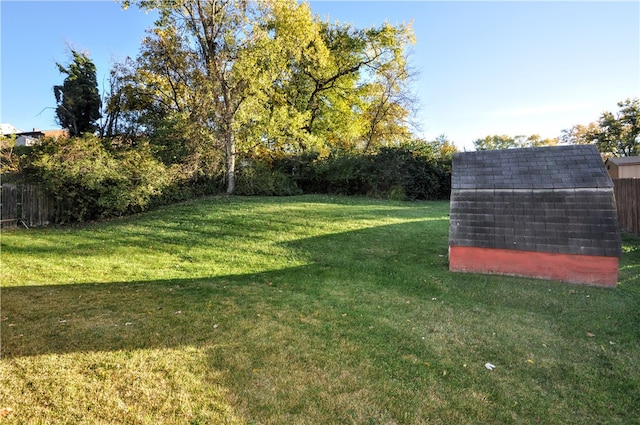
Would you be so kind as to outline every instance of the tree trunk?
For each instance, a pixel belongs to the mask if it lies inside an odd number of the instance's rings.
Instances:
[[[225,142],[226,165],[227,183],[227,194],[233,194],[235,187],[235,163],[236,157],[235,140],[232,131],[228,130],[224,136]]]

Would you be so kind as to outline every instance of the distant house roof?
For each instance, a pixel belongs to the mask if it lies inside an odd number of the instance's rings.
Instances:
[[[640,156],[633,156],[631,157],[620,157],[610,158],[605,162],[609,162],[619,166],[622,165],[640,165]]]
[[[452,189],[557,189],[605,187],[613,187],[596,147],[592,145],[572,145],[489,151],[478,151],[471,153],[461,153],[454,155],[454,172],[452,176]]]
[[[25,138],[40,139],[44,137],[55,137],[53,138],[62,137],[67,137],[69,133],[66,129],[43,130],[35,129],[35,128],[31,131],[23,132],[5,133],[8,134],[12,134],[19,138],[21,137]]]
[[[45,133],[37,129],[33,129],[32,131],[15,133],[17,137],[18,136],[34,137],[36,138],[43,137]]]
[[[53,130],[43,130],[42,133],[43,133],[45,137],[66,137],[70,134],[69,133],[67,129],[57,129]]]

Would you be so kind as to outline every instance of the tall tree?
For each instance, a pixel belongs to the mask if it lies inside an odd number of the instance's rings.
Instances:
[[[558,138],[541,138],[541,136],[535,134],[530,136],[518,135],[514,137],[506,135],[491,135],[480,139],[476,139],[473,143],[476,150],[492,150],[518,148],[527,148],[545,146],[554,146],[558,144],[559,140]]]
[[[376,147],[395,142],[400,143],[412,138],[409,119],[416,103],[416,99],[406,88],[408,80],[413,76],[407,67],[404,55],[397,55],[394,59],[380,66],[376,71],[376,80],[368,85],[368,101],[363,113],[366,126],[363,136],[364,141],[363,146],[364,152]]]
[[[406,47],[414,41],[411,25],[392,26],[387,23],[378,28],[356,29],[349,25],[323,21],[312,15],[307,2],[293,7],[285,1],[270,1],[271,11],[265,25],[272,39],[269,47],[261,48],[261,56],[268,57],[272,76],[265,92],[263,121],[254,119],[256,134],[253,139],[268,140],[268,148],[286,152],[298,152],[311,149],[323,152],[363,149],[409,138],[408,119],[416,100],[409,94],[407,86],[412,75],[407,66]],[[261,115],[252,110],[254,118]]]
[[[580,124],[574,126],[569,129],[562,130],[561,134],[560,139],[564,144],[588,144],[593,143],[595,133],[599,131],[598,123],[592,122],[585,126]]]
[[[259,91],[255,92],[242,109],[239,121],[243,123],[238,134],[244,141],[244,154],[252,156],[279,156],[289,153],[299,152],[308,148],[319,149],[321,142],[319,138],[304,129],[310,114],[300,103],[300,98],[306,95],[305,83],[300,81],[301,64],[314,60],[326,60],[329,53],[322,39],[322,25],[312,14],[308,4],[289,0],[283,1],[262,1],[263,22],[259,29],[265,34],[260,39],[260,47],[254,66],[260,69],[260,74],[264,79]]]
[[[196,139],[209,146],[218,145],[223,149],[228,193],[232,193],[235,187],[236,160],[238,151],[236,134],[242,125],[238,117],[248,115],[239,113],[250,98],[254,100],[269,76],[261,72],[264,64],[259,62],[260,54],[268,32],[261,30],[264,3],[248,0],[199,0],[172,2],[157,0],[142,0],[137,3],[143,8],[159,10],[160,16],[152,35],[145,40],[139,62],[138,76],[147,83],[149,99],[165,122],[173,122],[182,128],[189,139]],[[291,6],[297,2],[287,1]]]
[[[480,139],[476,139],[473,143],[476,150],[489,150],[506,149],[518,147],[515,142],[515,138],[511,137],[507,135],[491,135]]]
[[[539,134],[535,134],[526,137],[521,141],[521,147],[533,147],[552,146],[556,146],[559,142],[559,138],[542,138]]]
[[[215,150],[223,152],[227,182],[227,192],[232,193],[235,185],[235,163],[238,155],[278,155],[345,145],[349,150],[367,138],[371,144],[393,139],[400,132],[407,113],[401,95],[406,77],[405,47],[413,39],[410,26],[383,26],[360,31],[347,25],[325,23],[311,13],[310,5],[293,0],[195,0],[170,2],[159,0],[139,0],[139,6],[161,12],[156,27],[145,39],[133,71],[120,91],[125,97],[115,99],[113,105],[127,111],[144,111],[138,118],[141,126],[166,136],[164,144],[176,152],[181,144],[185,149],[181,154],[201,159]]]
[[[562,139],[564,143],[581,144],[595,143],[602,155],[610,157],[636,156],[640,155],[640,99],[634,98],[618,102],[619,111],[614,113],[607,111],[603,112],[599,120],[586,125],[575,125],[571,129],[563,130]]]
[[[406,48],[415,41],[411,25],[393,26],[387,23],[381,26],[362,29],[339,23],[323,23],[321,34],[322,45],[315,45],[315,55],[304,58],[297,67],[295,96],[297,107],[307,112],[307,120],[303,129],[310,134],[322,136],[334,144],[353,149],[361,142],[364,149],[392,140],[405,139],[408,132],[406,124],[413,101],[406,86],[411,74],[407,69]]]
[[[56,62],[59,71],[67,76],[62,85],[55,85],[53,89],[57,104],[56,111],[56,117],[60,126],[69,130],[70,135],[77,136],[86,132],[92,133],[97,130],[96,122],[101,116],[100,112],[101,102],[97,84],[96,67],[86,54],[72,50],[73,61],[67,68]]]
[[[443,160],[451,161],[454,154],[458,152],[458,150],[454,144],[445,134],[440,134],[434,141],[428,142],[433,147],[436,154],[436,158]]]
[[[640,99],[627,99],[617,104],[620,109],[617,113],[605,112],[602,115],[598,123],[599,131],[595,132],[593,136],[600,152],[606,155],[609,154],[613,156],[635,156],[640,155]]]
[[[131,58],[127,58],[123,63],[115,64],[110,71],[109,86],[104,94],[103,111],[103,118],[100,123],[100,136],[111,138],[123,136],[131,140],[144,134],[145,129],[141,121],[141,111],[137,108],[132,108],[129,102],[136,98],[136,93],[131,93],[134,88],[131,84],[133,79],[135,63]]]

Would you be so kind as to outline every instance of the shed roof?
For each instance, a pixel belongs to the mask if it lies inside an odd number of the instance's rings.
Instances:
[[[633,156],[629,157],[619,157],[611,158],[607,159],[607,161],[619,166],[622,165],[639,165],[640,163],[640,156]]]
[[[613,184],[606,170],[597,148],[593,145],[560,146],[467,152],[455,154],[453,160],[452,189],[560,189],[583,188],[612,188]]]

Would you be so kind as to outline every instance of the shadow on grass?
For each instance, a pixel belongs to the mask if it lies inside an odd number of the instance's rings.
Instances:
[[[583,320],[579,309],[595,307],[592,299],[575,303],[571,298],[577,291],[599,293],[604,297],[622,298],[626,295],[614,291],[515,278],[449,273],[447,265],[446,226],[424,226],[424,222],[401,223],[289,242],[288,247],[304,253],[311,260],[309,265],[250,274],[207,278],[43,286],[7,287],[2,289],[2,357],[78,352],[126,350],[224,344],[233,344],[260,329],[255,338],[270,338],[267,329],[285,327],[308,333],[311,339],[320,341],[349,325],[355,334],[370,326],[384,338],[403,339],[397,328],[384,324],[405,301],[427,305],[431,300],[447,298],[450,310],[491,309],[498,305],[515,315],[549,315],[550,320],[560,319],[572,308],[577,312],[574,321]],[[416,308],[412,314],[425,320],[450,320],[437,315],[445,313]],[[630,293],[637,299],[637,285],[627,285],[634,290]],[[596,317],[612,313],[603,309]],[[248,339],[245,344],[259,343]],[[627,255],[639,256],[636,251]],[[633,262],[627,266],[635,270]]]
[[[555,423],[565,423],[577,409],[592,415],[609,407],[609,397],[623,400],[613,414],[626,419],[637,404],[633,373],[640,329],[640,296],[635,275],[640,253],[636,250],[624,254],[621,288],[613,290],[517,278],[450,273],[447,266],[447,219],[436,219],[437,225],[430,226],[421,221],[375,227],[288,242],[284,245],[309,261],[307,265],[247,274],[203,278],[2,288],[2,357],[9,359],[38,355],[193,347],[204,350],[208,369],[221,372],[221,385],[229,389],[231,404],[256,422],[271,413],[273,423],[304,423],[295,416],[318,418],[318,411],[334,415],[327,423],[365,423],[365,418],[379,418],[379,423],[412,422],[426,421],[431,414],[450,423],[509,423],[516,408],[522,418],[531,418],[527,407],[534,403],[543,411],[561,406]],[[472,394],[490,394],[494,404],[465,404]],[[488,360],[495,361],[506,378],[489,375],[483,365]],[[524,407],[510,407],[515,393]],[[588,378],[573,371],[590,367]],[[434,414],[421,410],[428,405],[437,406]],[[532,358],[541,366],[535,369],[526,360]],[[561,400],[572,400],[572,405],[564,408]]]
[[[207,278],[13,287],[2,288],[2,357],[29,356],[54,353],[125,350],[148,348],[167,348],[186,345],[228,343],[271,320],[297,327],[304,316],[314,323],[331,321],[353,310],[367,292],[374,292],[382,285],[389,284],[388,290],[396,293],[406,287],[417,288],[423,281],[422,277],[435,267],[438,273],[447,273],[446,255],[446,226],[425,226],[419,222],[376,227],[300,240],[285,244],[310,259],[310,265],[250,274]],[[366,297],[377,298],[375,292]]]

